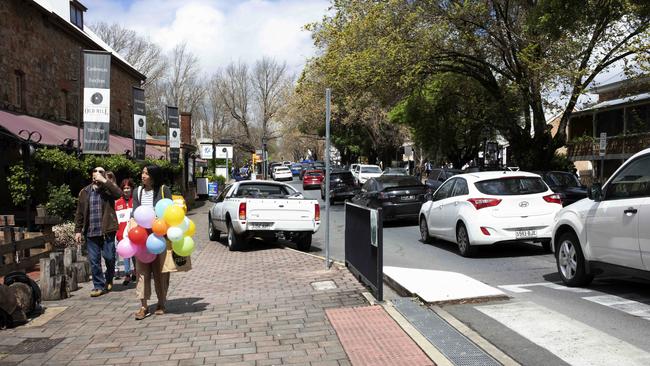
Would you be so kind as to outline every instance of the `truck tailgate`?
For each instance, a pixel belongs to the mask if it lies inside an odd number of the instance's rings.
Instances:
[[[289,221],[313,221],[315,214],[315,207],[316,201],[312,200],[284,199],[270,199],[250,199],[246,200],[247,206],[247,219],[251,221],[270,221],[274,222]]]

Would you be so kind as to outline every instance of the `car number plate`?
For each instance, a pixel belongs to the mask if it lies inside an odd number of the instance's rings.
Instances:
[[[537,231],[535,230],[522,230],[514,232],[517,239],[530,238],[536,238],[537,236]]]
[[[273,226],[274,223],[272,222],[255,222],[253,223],[249,223],[249,229],[267,229]]]
[[[405,196],[401,196],[400,199],[403,201],[410,201],[415,200],[415,196],[413,195],[409,195]]]

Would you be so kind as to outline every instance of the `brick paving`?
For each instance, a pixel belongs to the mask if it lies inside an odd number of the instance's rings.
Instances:
[[[347,308],[368,305],[361,294],[365,290],[346,269],[335,266],[327,271],[322,260],[305,254],[257,242],[250,251],[230,253],[224,244],[207,240],[207,205],[188,214],[197,223],[197,249],[192,258],[193,269],[189,272],[172,274],[166,315],[153,315],[141,321],[133,320],[139,306],[133,283],[127,288],[116,283],[113,292],[98,298],[89,298],[90,282],[68,299],[43,304],[48,307],[65,306],[65,310],[42,326],[20,327],[0,332],[0,365],[166,365],[267,365],[288,364],[322,366],[351,364],[336,332],[325,313],[326,309]],[[61,342],[47,352],[28,354],[12,354],[11,347],[26,338],[62,338]],[[333,280],[337,289],[316,291],[311,282]],[[155,297],[149,304],[155,304]]]

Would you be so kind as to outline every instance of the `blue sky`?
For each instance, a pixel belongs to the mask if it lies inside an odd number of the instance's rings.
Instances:
[[[231,62],[240,60],[251,63],[264,56],[272,57],[281,62],[286,61],[292,71],[299,74],[307,59],[313,55],[315,51],[309,32],[303,30],[304,25],[322,19],[330,4],[328,0],[242,0],[238,1],[218,0],[81,0],[88,10],[84,17],[86,22],[104,21],[110,23],[117,23],[134,30],[158,44],[166,50],[170,50],[177,44],[185,42],[193,53],[197,55],[205,72],[211,73]]]

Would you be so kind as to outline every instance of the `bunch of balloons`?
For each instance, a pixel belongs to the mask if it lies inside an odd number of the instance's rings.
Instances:
[[[163,253],[167,248],[167,240],[171,241],[173,251],[180,256],[190,256],[196,246],[192,237],[196,229],[194,222],[185,216],[185,212],[183,208],[177,205],[170,199],[162,199],[153,208],[148,206],[140,206],[134,211],[133,216],[138,226],[130,228],[126,236],[117,244],[117,253],[124,258],[130,258],[134,256],[143,263],[150,263],[154,261],[157,255]]]

